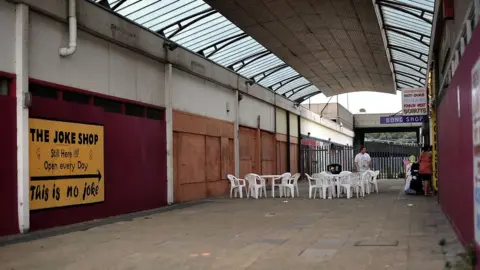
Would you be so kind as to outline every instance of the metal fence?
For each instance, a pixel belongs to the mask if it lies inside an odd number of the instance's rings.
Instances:
[[[354,159],[360,148],[361,147],[341,146],[331,144],[321,146],[301,145],[301,168],[303,173],[313,174],[326,171],[328,164],[340,164],[343,171],[355,171],[354,164]],[[403,178],[404,168],[403,161],[409,158],[410,155],[418,156],[421,149],[417,146],[375,142],[365,142],[367,151],[372,159],[372,170],[380,170],[380,178]]]

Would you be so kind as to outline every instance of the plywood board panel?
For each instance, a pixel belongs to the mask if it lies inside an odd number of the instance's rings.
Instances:
[[[290,172],[293,174],[297,172],[298,172],[298,145],[296,144],[290,144]]]
[[[216,137],[206,136],[205,141],[206,148],[205,150],[206,154],[205,159],[205,167],[206,181],[219,181],[221,178],[221,153],[220,138]]]
[[[229,181],[227,180],[218,180],[220,181],[207,182],[207,196],[211,197],[212,196],[220,196],[228,193],[229,191]]]
[[[287,170],[286,165],[287,167],[287,145],[285,142],[281,142],[277,141],[277,158],[276,162],[277,166],[277,173],[281,174],[282,173],[286,172]]]
[[[178,176],[177,180],[180,185],[188,183],[194,183],[205,182],[205,136],[185,133],[180,133],[177,148],[178,146],[178,159],[177,172]]]
[[[272,161],[275,159],[275,137],[273,134],[266,132],[262,131],[261,134],[261,156],[263,162],[265,160]]]
[[[251,160],[240,160],[240,177],[243,178],[249,173],[254,173],[254,171],[252,169],[252,164]]]
[[[206,192],[207,188],[206,186],[206,182],[203,182],[199,183],[195,183],[183,184],[179,186],[178,192],[178,196],[175,197],[178,198],[178,202],[182,202],[198,200],[202,199],[206,197]]]
[[[240,127],[239,131],[240,157],[240,172],[242,177],[247,173],[259,173],[256,165],[257,163],[257,148],[256,131],[257,130],[243,127]]]
[[[233,144],[233,140],[223,137],[220,139],[221,145],[221,152],[220,156],[221,160],[221,173],[220,178],[223,179],[227,179],[227,174],[234,174],[234,160],[233,149],[234,145]]]
[[[173,110],[172,120],[173,130],[176,131],[189,133],[200,134],[206,134],[206,118],[199,116],[179,111]]]
[[[177,202],[179,201],[179,189],[180,185],[178,179],[178,158],[179,154],[178,151],[179,133],[177,132],[173,132],[173,171],[174,191],[174,201]]]
[[[261,173],[261,174],[266,175],[274,174],[275,172],[274,166],[274,162],[273,161],[263,160],[261,166],[262,166]]]

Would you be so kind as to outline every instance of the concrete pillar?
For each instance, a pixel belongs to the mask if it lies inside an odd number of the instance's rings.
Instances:
[[[287,138],[287,145],[286,160],[286,164],[287,172],[291,172],[291,145],[290,147],[291,143],[290,136],[291,136],[290,129],[290,112],[288,111],[286,111],[286,120]]]
[[[302,120],[301,115],[298,115],[297,118],[297,132],[298,136],[297,137],[298,141],[297,148],[297,168],[298,172],[302,173],[303,162],[301,148],[302,150],[301,143],[302,133],[301,126],[301,122]]]
[[[172,76],[172,64],[168,63],[165,66],[165,85],[164,89],[165,95],[165,105],[166,109],[165,113],[166,129],[166,135],[167,175],[167,203],[170,204],[174,203],[174,181],[173,158],[173,119],[172,98],[171,94]]]
[[[236,90],[235,93],[235,99],[236,99],[234,111],[235,109],[234,135],[234,158],[235,176],[242,178],[239,174],[240,174],[240,170],[239,143],[239,110],[240,94],[238,90]]]
[[[28,232],[30,227],[29,204],[29,142],[28,138],[29,118],[29,112],[24,99],[29,95],[29,77],[28,68],[29,62],[28,58],[29,32],[29,9],[27,5],[23,4],[16,4],[16,11],[15,40],[15,61],[16,83],[16,114],[17,136],[17,189],[18,211],[18,218],[19,230],[22,234]]]

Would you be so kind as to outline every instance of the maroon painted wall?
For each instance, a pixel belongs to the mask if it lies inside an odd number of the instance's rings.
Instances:
[[[16,104],[15,97],[11,96],[0,96],[0,121],[1,125],[0,140],[0,209],[0,236],[18,233],[17,199],[17,170],[16,139]]]
[[[104,126],[105,201],[101,203],[35,211],[31,212],[31,230],[36,230],[75,223],[143,210],[157,208],[167,204],[166,177],[166,158],[165,121],[105,112],[102,107],[96,107],[92,105],[86,105],[45,98],[33,97],[33,105],[30,112],[30,117],[44,118],[58,120],[105,125]]]
[[[451,83],[438,109],[438,136],[439,158],[438,164],[439,168],[439,190],[441,204],[445,213],[450,219],[460,239],[465,245],[474,242],[473,185],[473,163],[472,136],[471,71],[473,66],[476,62],[480,55],[480,27],[477,27],[453,78]],[[457,87],[460,87],[460,102],[461,115],[460,119],[458,118],[457,105]]]

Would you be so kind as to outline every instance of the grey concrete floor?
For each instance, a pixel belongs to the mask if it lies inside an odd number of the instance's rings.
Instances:
[[[323,200],[306,198],[308,185],[301,183],[301,198],[287,199],[274,198],[250,199],[236,199],[222,198],[185,208],[136,218],[131,221],[120,221],[88,229],[36,240],[0,247],[0,269],[80,269],[196,269],[319,269],[338,270],[342,269],[363,270],[392,269],[411,270],[443,270],[447,260],[452,260],[461,249],[450,226],[433,197],[407,196],[400,192],[403,180],[383,180],[380,184],[380,193],[368,195],[364,198]],[[446,246],[439,246],[440,239],[448,241]]]

